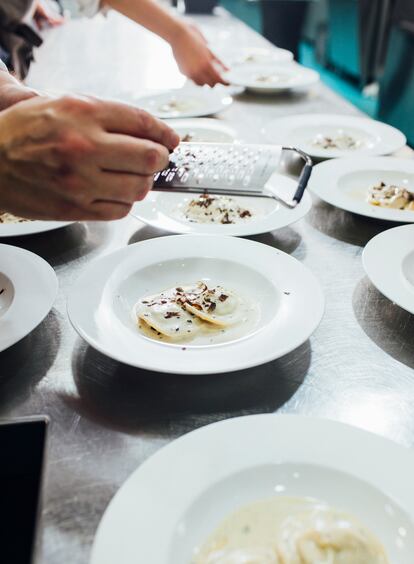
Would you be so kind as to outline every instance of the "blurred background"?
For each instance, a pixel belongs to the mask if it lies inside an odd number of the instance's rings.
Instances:
[[[277,46],[291,50],[299,62],[318,71],[323,81],[371,117],[377,118],[398,128],[406,134],[409,144],[414,147],[414,0],[218,0],[219,4],[237,16]],[[186,0],[194,10],[210,8],[212,0]]]

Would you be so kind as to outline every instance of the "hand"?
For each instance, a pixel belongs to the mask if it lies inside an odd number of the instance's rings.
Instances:
[[[198,28],[190,24],[184,24],[179,27],[180,31],[175,35],[171,42],[173,53],[181,72],[197,84],[202,85],[206,84],[212,87],[219,83],[227,85],[228,84],[217,69],[228,70],[225,66],[212,52],[208,47],[206,40]]]
[[[169,152],[177,146],[180,138],[168,126],[141,110],[121,104],[106,102],[84,97],[65,97],[55,100],[39,97],[20,103],[0,113],[0,209],[24,217],[36,219],[73,220],[107,220],[118,219],[126,215],[135,201],[143,199],[152,186],[154,173],[165,168],[169,160]]]
[[[45,7],[42,2],[42,0],[38,0],[36,4],[34,15],[33,17],[36,24],[39,29],[43,29],[47,27],[55,27],[60,25],[64,23],[64,18],[58,14],[54,14],[50,12]]]

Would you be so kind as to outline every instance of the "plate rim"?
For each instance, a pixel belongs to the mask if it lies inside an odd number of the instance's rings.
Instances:
[[[395,223],[404,223],[409,224],[414,223],[414,212],[403,210],[394,210],[383,208],[379,206],[371,206],[366,202],[366,209],[360,209],[361,202],[357,201],[354,205],[352,199],[347,200],[338,202],[333,198],[326,194],[326,189],[318,187],[318,178],[321,176],[319,187],[326,183],[328,175],[332,188],[332,194],[335,194],[339,189],[337,185],[339,180],[344,174],[348,174],[354,172],[369,170],[376,166],[380,167],[379,172],[398,166],[404,165],[409,174],[414,174],[414,160],[395,157],[381,156],[360,156],[354,158],[348,157],[327,160],[315,165],[313,172],[309,181],[309,187],[310,192],[329,204],[337,208],[365,217]]]
[[[325,299],[321,284],[311,270],[302,263],[287,253],[273,247],[257,242],[230,236],[216,235],[185,234],[157,237],[129,245],[97,259],[90,263],[83,271],[73,285],[67,299],[67,314],[72,325],[78,334],[91,346],[106,356],[125,364],[145,370],[162,373],[175,374],[199,375],[227,373],[243,370],[268,363],[287,354],[301,345],[315,332],[322,320],[325,310]],[[198,248],[196,244],[203,239],[203,243],[215,239],[223,243],[223,239],[231,245],[240,245],[261,248],[262,252],[272,253],[275,257],[279,255],[282,262],[290,262],[292,267],[300,269],[308,279],[307,288],[311,287],[315,292],[312,303],[314,309],[311,326],[298,338],[292,339],[288,345],[278,351],[271,350],[258,361],[252,354],[249,361],[241,363],[234,354],[228,353],[230,358],[235,360],[224,366],[210,367],[202,362],[202,358],[208,354],[206,349],[197,349],[183,345],[168,349],[167,355],[163,355],[163,364],[128,358],[118,351],[110,350],[100,341],[79,323],[77,319],[77,293],[96,267],[97,263],[105,264],[105,269],[109,268],[113,261],[123,262],[128,253],[138,249],[153,248],[154,241],[162,243],[167,240],[174,240],[171,244],[179,240],[183,240],[184,236],[187,240],[196,239],[193,244],[194,248]],[[182,354],[181,350],[186,352],[185,366],[178,366],[172,370],[167,363],[181,360],[176,354]],[[242,340],[220,344],[220,350],[243,346],[247,340]],[[193,353],[199,355],[196,367],[189,362]],[[145,348],[151,348],[155,344],[143,341]],[[257,339],[257,333],[251,335],[248,339]],[[168,354],[168,362],[165,359]]]
[[[90,560],[90,564],[110,564],[110,559],[101,558],[115,548],[113,541],[115,530],[118,544],[122,541],[125,548],[126,532],[119,536],[119,527],[114,526],[125,513],[125,509],[130,505],[131,491],[140,495],[145,488],[149,478],[158,478],[167,472],[169,476],[167,482],[173,480],[176,486],[172,495],[180,491],[174,476],[182,467],[181,460],[188,460],[183,455],[186,449],[191,451],[191,460],[195,461],[194,466],[201,466],[204,459],[205,436],[211,442],[211,436],[217,435],[219,443],[226,439],[226,444],[231,445],[235,442],[227,440],[230,434],[246,437],[245,431],[260,427],[267,433],[273,432],[274,445],[285,442],[289,447],[281,457],[278,451],[277,463],[297,463],[318,465],[346,473],[373,486],[395,501],[407,514],[412,520],[414,516],[414,494],[411,493],[409,508],[400,502],[407,499],[402,482],[388,478],[387,473],[390,468],[396,467],[396,460],[409,463],[409,468],[414,469],[414,454],[412,450],[386,437],[341,421],[298,414],[271,413],[240,416],[208,424],[183,435],[162,447],[149,457],[131,473],[112,498],[100,520],[93,543]],[[192,500],[213,483],[217,481],[217,464],[213,464],[217,453],[212,456],[210,451],[209,469],[215,472],[215,476],[201,476],[202,484],[189,484],[193,489]],[[276,431],[286,431],[287,427],[289,434],[318,438],[319,443],[316,449],[304,448],[302,442],[298,440],[298,447],[292,440],[287,443],[283,437],[279,438]],[[343,440],[332,440],[340,438],[345,439],[354,446],[358,444],[360,452],[365,455],[363,463],[358,459],[345,460],[344,453],[340,451]],[[375,468],[380,454],[382,462],[386,461],[387,471],[370,473],[369,469]],[[267,463],[275,463],[275,456],[266,451],[264,458],[268,457]],[[411,473],[404,466],[405,484]],[[251,466],[241,461],[238,471]],[[383,456],[384,449],[391,454],[387,458]],[[312,453],[311,457],[303,454],[306,449]],[[332,456],[332,449],[338,451],[338,456]],[[286,453],[296,449],[296,456]],[[160,493],[155,489],[155,496],[159,497]],[[260,459],[260,464],[265,464],[265,460]],[[222,459],[219,472],[222,472]],[[182,478],[179,472],[176,479]],[[168,518],[176,519],[174,514]],[[197,454],[201,459],[200,463]]]
[[[0,257],[3,252],[10,254],[8,256],[17,262],[26,263],[30,266],[36,265],[36,269],[31,268],[31,276],[30,289],[26,279],[19,280],[19,287],[23,280],[23,291],[25,290],[24,286],[27,286],[27,296],[31,296],[33,280],[33,277],[41,274],[43,279],[41,286],[43,287],[44,277],[46,277],[49,285],[50,294],[47,298],[46,292],[44,295],[44,306],[40,308],[41,313],[38,313],[24,329],[20,328],[9,334],[7,339],[0,343],[0,352],[6,350],[20,341],[34,331],[46,317],[52,309],[57,296],[59,284],[57,276],[53,268],[48,262],[38,255],[25,249],[11,245],[0,243]],[[12,312],[17,309],[18,313],[21,307],[21,299],[18,293],[14,298],[10,308]],[[15,287],[16,284],[11,277],[3,268],[2,271],[12,282]],[[9,315],[7,311],[5,315]],[[28,319],[24,316],[24,320]],[[0,324],[2,323],[0,318]]]
[[[214,96],[217,104],[214,109],[205,109],[198,112],[190,111],[184,112],[179,115],[175,115],[170,113],[163,114],[158,112],[154,108],[144,107],[142,109],[146,110],[159,119],[167,120],[201,118],[216,115],[229,108],[233,104],[234,100],[233,96],[228,92],[216,92],[203,90],[203,96],[207,91],[209,96]],[[164,96],[168,94],[181,93],[197,96],[197,92],[193,92],[182,88],[180,89],[172,89],[152,94],[153,95],[146,95],[135,98],[133,103],[139,107],[143,107],[139,104],[145,100],[152,100],[155,98]],[[213,104],[211,101],[211,105],[213,108]]]
[[[389,281],[385,276],[388,268],[393,267],[401,268],[402,262],[406,255],[406,249],[396,245],[395,250],[382,257],[382,261],[378,260],[378,246],[383,247],[384,240],[398,239],[399,233],[411,232],[412,252],[414,252],[414,225],[408,224],[383,231],[371,239],[367,244],[363,250],[362,257],[362,262],[365,273],[371,282],[377,289],[381,293],[389,300],[397,305],[409,313],[414,315],[414,287],[411,291],[400,282],[400,276],[395,276],[393,280],[395,287],[389,286]],[[380,265],[383,260],[387,267],[378,269],[378,262]]]
[[[24,237],[63,228],[76,223],[75,221],[54,221],[35,220],[21,223],[0,224],[0,238],[17,237]],[[22,226],[31,226],[31,229],[21,229]],[[5,229],[7,225],[10,226],[10,230]]]
[[[287,223],[269,228],[261,228],[260,226],[263,222],[264,218],[253,223],[250,225],[257,225],[257,227],[249,230],[240,228],[248,225],[248,223],[244,224],[236,224],[233,226],[223,226],[223,232],[208,232],[194,228],[195,225],[204,225],[202,224],[189,223],[189,231],[179,229],[180,222],[172,218],[176,223],[178,229],[174,230],[162,227],[162,221],[145,219],[143,215],[139,214],[137,211],[142,202],[135,204],[130,211],[131,216],[145,224],[170,233],[187,235],[188,234],[219,235],[235,237],[248,237],[276,231],[292,225],[304,218],[312,210],[312,199],[307,189],[300,204],[294,208],[301,213],[297,217]],[[149,196],[154,198],[154,201],[163,195],[155,192]],[[177,199],[186,195],[177,193]],[[145,204],[149,206],[149,199]],[[220,228],[219,224],[215,227]],[[275,211],[275,218],[277,214]]]
[[[407,139],[405,135],[400,130],[393,126],[380,121],[376,120],[364,115],[325,113],[307,113],[303,114],[293,114],[286,116],[278,117],[270,121],[267,125],[262,128],[262,132],[269,141],[275,142],[274,136],[270,136],[269,129],[272,125],[276,123],[280,126],[280,122],[288,123],[293,120],[303,122],[337,119],[346,119],[360,122],[363,120],[367,123],[375,123],[374,127],[382,128],[380,129],[387,130],[395,136],[395,139],[399,138],[399,143],[395,142],[395,147],[391,150],[384,151],[372,150],[355,152],[354,157],[350,156],[348,151],[342,151],[336,150],[333,152],[314,149],[310,150],[306,146],[306,152],[312,157],[320,159],[327,159],[352,158],[361,156],[368,157],[391,155],[406,145]]]

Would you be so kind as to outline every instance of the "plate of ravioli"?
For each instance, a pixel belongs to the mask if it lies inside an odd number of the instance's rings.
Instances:
[[[0,209],[0,237],[10,237],[26,235],[30,235],[38,233],[45,232],[61,228],[71,224],[72,222],[44,221],[27,219],[19,217],[8,212],[2,211]]]
[[[162,564],[411,564],[414,551],[414,493],[411,487],[414,459],[412,451],[374,434],[338,422],[302,416],[270,414],[241,417],[212,424],[187,434],[158,451],[135,471],[111,501],[99,525],[92,552],[91,564],[134,564],[139,561]]]
[[[292,209],[286,207],[275,199],[211,194],[207,193],[198,195],[173,192],[158,192],[154,191],[149,193],[143,201],[135,204],[132,209],[131,214],[138,219],[154,227],[173,233],[182,233],[219,234],[235,236],[248,236],[272,231],[292,224],[304,217],[311,208],[311,196],[306,191],[299,205]],[[286,175],[274,173],[265,187],[270,191],[285,195],[288,201],[296,191],[297,183]]]
[[[339,158],[333,161],[326,161],[315,166],[309,184],[309,190],[325,201],[339,208],[368,217],[389,221],[405,223],[414,223],[414,160],[388,157]]]
[[[168,373],[203,374],[229,372],[268,362],[289,352],[304,342],[318,326],[323,313],[324,301],[319,284],[307,268],[290,256],[266,245],[233,237],[193,235],[156,238],[135,244],[95,261],[84,272],[74,286],[68,300],[68,314],[74,327],[89,344],[106,355],[131,366]]]

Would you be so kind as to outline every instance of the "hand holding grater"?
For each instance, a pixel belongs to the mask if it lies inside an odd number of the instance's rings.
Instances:
[[[190,193],[208,193],[225,195],[262,197],[276,199],[289,208],[294,208],[301,200],[309,180],[312,169],[312,161],[308,155],[296,148],[270,145],[214,143],[181,143],[170,156],[169,167],[155,175],[153,190]],[[297,189],[292,198],[288,199],[265,186],[273,173],[277,170],[280,163],[283,151],[292,151],[298,154],[305,163],[299,178]]]

